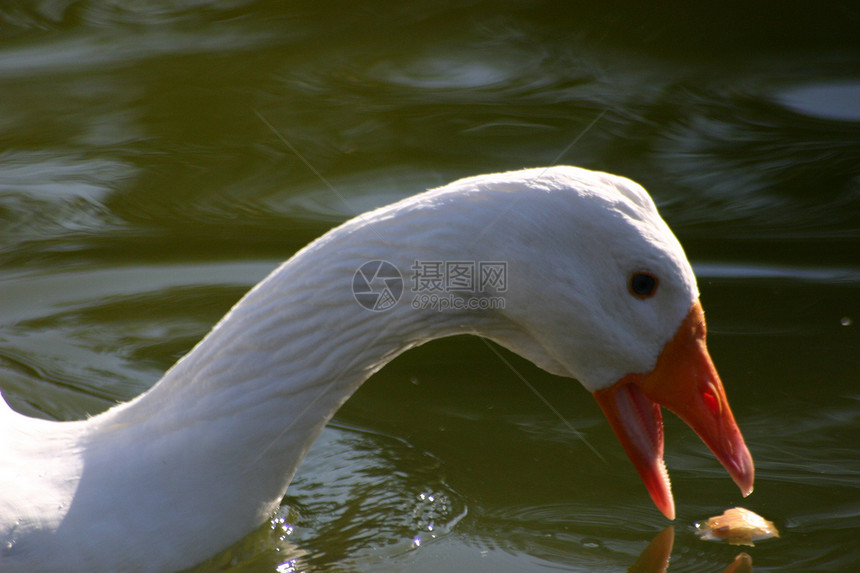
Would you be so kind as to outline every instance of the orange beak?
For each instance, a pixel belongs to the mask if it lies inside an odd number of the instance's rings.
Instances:
[[[723,386],[707,351],[705,319],[701,304],[696,301],[674,337],[663,349],[653,370],[648,373],[627,375],[608,388],[593,393],[628,455],[636,468],[655,504],[667,518],[674,519],[675,512],[670,483],[663,459],[663,430],[661,405],[675,413],[695,431],[726,469],[745,496],[752,492],[754,477],[753,461],[730,409]]]

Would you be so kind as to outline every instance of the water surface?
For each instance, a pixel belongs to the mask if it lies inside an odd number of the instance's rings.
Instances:
[[[656,9],[621,2],[612,8],[537,2],[315,3],[240,0],[187,2],[41,1],[0,6],[0,388],[17,410],[63,421],[84,417],[145,391],[255,282],[311,239],[359,212],[465,175],[566,162],[634,177],[651,191],[694,263],[709,321],[710,348],[757,466],[756,492],[743,504],[776,522],[783,536],[748,549],[757,571],[855,572],[860,566],[860,393],[857,389],[860,340],[860,14],[850,2],[817,2],[791,11],[765,3],[744,8],[715,3]],[[627,571],[668,523],[657,513],[592,398],[574,382],[548,375],[506,352],[503,356],[571,422],[603,459],[561,422],[481,340],[441,340],[405,354],[372,378],[343,408],[312,449],[273,521],[199,571],[287,571],[294,551],[302,555],[297,571]],[[739,550],[697,540],[691,524],[742,502],[737,489],[690,429],[667,415],[667,458],[678,507],[670,571],[722,571]]]

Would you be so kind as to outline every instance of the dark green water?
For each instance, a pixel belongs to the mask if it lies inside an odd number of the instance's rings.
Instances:
[[[694,263],[709,320],[710,348],[757,466],[756,492],[742,504],[777,523],[783,536],[748,549],[757,571],[860,571],[860,150],[860,10],[851,2],[814,2],[800,9],[773,2],[738,8],[721,2],[645,8],[634,3],[462,2],[336,2],[44,0],[0,5],[0,388],[17,410],[55,419],[77,419],[144,392],[251,286],[279,262],[333,225],[371,207],[471,174],[563,162],[636,178],[651,191]],[[576,383],[550,376],[509,354],[504,355],[606,459],[600,460],[480,340],[442,340],[406,354],[371,379],[345,406],[309,453],[276,519],[203,571],[285,571],[287,544],[300,546],[307,571],[627,571],[667,523],[655,509],[595,403]],[[667,416],[667,459],[678,509],[670,571],[722,571],[739,549],[700,541],[691,530],[693,523],[742,502],[736,487],[690,429]]]

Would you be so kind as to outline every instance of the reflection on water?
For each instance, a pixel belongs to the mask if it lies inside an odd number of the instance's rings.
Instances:
[[[694,263],[709,321],[709,344],[759,471],[749,507],[774,518],[786,538],[749,550],[759,570],[853,572],[860,568],[860,479],[856,377],[860,329],[860,125],[857,12],[849,2],[818,2],[774,15],[764,3],[737,12],[721,3],[699,3],[680,10],[629,3],[564,6],[554,3],[410,3],[378,1],[335,5],[257,0],[155,2],[37,0],[0,5],[0,388],[19,410],[44,417],[78,419],[141,393],[200,338],[245,291],[278,263],[335,224],[360,212],[464,175],[560,162],[617,172],[639,180],[651,191]],[[599,460],[481,344],[458,338],[411,351],[383,370],[347,404],[300,470],[278,517],[207,570],[276,571],[296,545],[313,571],[518,571],[539,569],[623,571],[670,557],[670,571],[722,571],[737,557],[734,549],[700,542],[686,525],[739,503],[735,487],[694,435],[667,415],[666,454],[680,515],[671,537],[591,398],[575,385],[507,357],[602,454]]]
[[[801,113],[816,117],[840,121],[860,121],[860,107],[857,103],[860,99],[860,83],[852,82],[843,82],[841,83],[823,83],[795,86],[778,94],[775,98],[785,106]]]
[[[632,566],[628,569],[628,573],[664,573],[668,568],[674,540],[674,527],[669,526],[653,538],[650,543]]]
[[[628,569],[628,573],[665,573],[670,570],[670,559],[674,542],[675,530],[671,525],[655,536],[633,565]],[[752,557],[747,552],[740,552],[735,557],[733,561],[724,569],[722,573],[753,573]],[[685,570],[692,570],[689,563],[687,562]]]

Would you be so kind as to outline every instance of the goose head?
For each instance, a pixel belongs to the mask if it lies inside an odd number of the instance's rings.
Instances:
[[[481,181],[482,185],[502,191],[512,185],[519,189],[515,203],[509,203],[504,215],[495,215],[493,221],[504,228],[503,232],[485,232],[496,251],[505,252],[511,261],[504,313],[508,327],[489,337],[553,373],[577,379],[595,397],[658,508],[670,519],[674,518],[674,504],[663,458],[662,406],[670,410],[692,427],[730,474],[745,496],[753,490],[753,462],[730,409],[722,383],[706,347],[706,325],[694,274],[678,240],[660,216],[652,199],[641,186],[623,177],[569,167],[555,168],[523,171]]]

